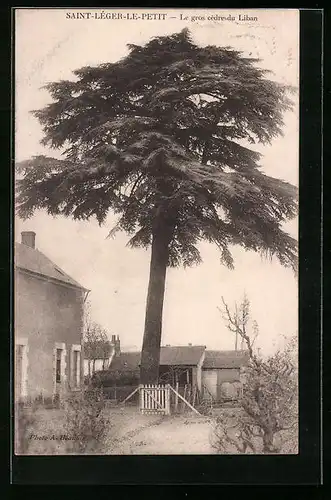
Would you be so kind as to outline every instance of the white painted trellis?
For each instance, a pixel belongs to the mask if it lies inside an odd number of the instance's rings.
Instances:
[[[139,386],[139,405],[141,413],[146,414],[160,414],[170,415],[170,385],[154,385],[150,384],[148,385],[143,385]]]

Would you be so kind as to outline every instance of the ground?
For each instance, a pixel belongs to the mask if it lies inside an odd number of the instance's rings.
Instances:
[[[215,418],[223,415],[227,410],[222,409],[221,414],[208,417],[188,412],[184,414],[167,416],[155,415],[142,415],[137,407],[127,406],[108,408],[105,413],[109,420],[105,440],[104,438],[102,451],[87,451],[88,454],[129,455],[154,455],[217,454],[216,448],[212,446],[214,439],[213,428],[215,424]],[[72,450],[72,441],[66,439],[68,435],[65,428],[64,410],[40,409],[34,415],[34,421],[30,426],[27,433],[28,454],[39,455],[71,454],[76,452]],[[297,453],[292,444],[292,435],[284,440],[289,443],[288,449],[284,448],[282,453]],[[238,453],[234,447],[226,452],[231,454]]]
[[[110,421],[109,432],[105,441],[104,453],[119,455],[142,454],[210,454],[215,453],[210,444],[210,435],[212,428],[212,419],[190,413],[178,416],[142,415],[136,407],[119,407],[106,410]],[[63,411],[59,410],[47,410],[43,409],[37,411],[35,415],[35,422],[30,428],[28,434],[29,449],[28,453],[33,455],[56,454],[68,453],[68,448],[71,444],[62,437],[65,436]]]
[[[158,454],[165,455],[170,454],[174,455],[191,454],[211,454],[215,453],[210,444],[210,435],[212,428],[212,420],[202,416],[200,417],[192,413],[185,415],[173,416],[143,415],[137,414],[137,409],[117,409],[117,415],[123,423],[123,428],[119,431],[118,440],[109,445],[108,450],[109,454]]]

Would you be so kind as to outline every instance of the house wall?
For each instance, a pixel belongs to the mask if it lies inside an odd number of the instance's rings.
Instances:
[[[90,366],[90,372],[92,375],[93,371],[93,363],[94,365],[94,371],[100,371],[98,370],[108,369],[108,368],[110,364],[110,360],[111,358],[103,360],[104,359],[98,359],[94,360],[90,359],[84,359],[84,376],[89,375],[89,364]]]
[[[84,376],[91,375],[93,374],[93,361],[95,361],[94,370],[95,371],[97,371],[105,369],[105,370],[109,368],[115,355],[116,346],[115,348],[113,347],[112,351],[110,354],[109,358],[105,359],[96,359],[94,360],[90,358],[86,357],[84,358],[83,362],[83,366]]]
[[[202,368],[205,357],[205,351],[204,351],[199,362],[197,366],[197,383],[198,389],[201,393],[202,389]]]
[[[216,399],[217,395],[217,372],[216,368],[215,370],[209,369],[211,370],[202,370],[202,378],[203,392],[203,396],[207,398],[211,396]]]
[[[15,282],[14,317],[15,325],[14,329],[15,343],[19,343],[20,338],[26,339],[28,348],[27,352],[26,391],[28,397],[35,397],[41,394],[45,397],[53,396],[55,389],[56,343],[65,347],[64,372],[64,381],[61,385],[64,392],[72,386],[72,347],[81,345],[83,326],[83,291],[34,277],[17,270],[15,274]],[[80,373],[80,380],[83,376],[83,356],[81,352]]]
[[[230,369],[218,369],[217,372],[218,380],[217,378],[217,383],[220,384],[224,382],[232,382],[239,381],[240,379],[240,369],[238,368],[232,368]]]
[[[240,368],[231,368],[229,369],[225,368],[223,369],[202,369],[202,383],[204,387],[208,390],[203,391],[204,396],[208,398],[208,393],[212,395],[216,399],[220,398],[222,384],[227,383],[232,383],[240,381]]]
[[[197,367],[192,367],[192,387],[197,386],[198,382],[198,371]]]

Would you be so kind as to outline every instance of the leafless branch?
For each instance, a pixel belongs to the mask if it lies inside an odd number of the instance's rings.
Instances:
[[[144,173],[140,173],[137,178],[133,184],[132,188],[130,192],[129,198],[130,200],[137,186],[141,180],[144,176]]]

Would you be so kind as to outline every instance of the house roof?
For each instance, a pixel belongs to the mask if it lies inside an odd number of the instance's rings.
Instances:
[[[140,358],[141,356],[140,352],[121,352],[119,356],[114,357],[109,368],[112,371],[139,371]]]
[[[162,346],[160,354],[160,366],[176,366],[180,365],[185,366],[196,366],[199,362],[205,349],[205,346]],[[133,371],[139,369],[141,354],[140,352],[121,352],[119,356],[114,358],[110,368],[112,370],[122,370]]]
[[[87,291],[87,289],[85,288],[67,274],[40,251],[36,249],[32,248],[27,245],[19,243],[15,243],[15,266],[19,269],[25,270],[40,276],[50,279]]]
[[[161,347],[160,360],[160,366],[164,365],[168,366],[173,365],[190,365],[194,366],[198,364],[205,350],[206,346],[165,346]]]
[[[214,351],[206,350],[203,365],[203,369],[222,368],[239,368],[244,365],[248,365],[249,357],[248,351],[233,351]]]

